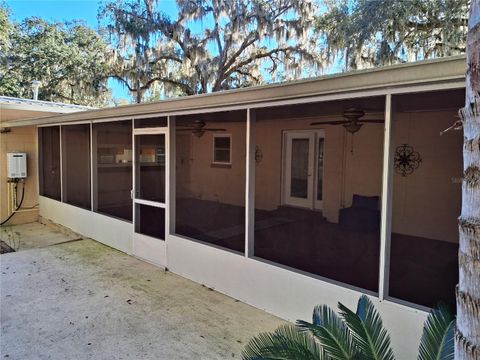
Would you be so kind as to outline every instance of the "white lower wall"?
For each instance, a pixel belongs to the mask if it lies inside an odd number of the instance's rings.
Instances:
[[[311,321],[312,312],[315,305],[324,304],[336,309],[339,301],[354,310],[361,292],[340,286],[254,259],[250,259],[240,255],[176,236],[167,236],[167,252],[168,266],[170,271],[214,289],[225,294],[285,319],[292,321],[299,319]],[[391,335],[392,345],[398,359],[410,360],[416,358],[423,324],[427,316],[426,312],[388,301],[381,301],[375,297],[370,297],[381,314],[385,325]]]
[[[132,250],[133,255],[141,260],[145,261],[162,268],[165,269],[167,264],[166,253],[166,242],[152,237],[147,236],[137,233],[134,234],[133,251]]]
[[[295,272],[280,267],[207,245],[179,237],[169,235],[166,240],[166,259],[170,271],[204,285],[282,318],[292,321],[299,319],[310,320],[315,305],[324,304],[336,309],[339,301],[354,310],[361,292]],[[40,215],[75,231],[128,254],[132,254],[133,234],[132,224],[40,196]],[[390,334],[394,351],[399,360],[416,359],[423,323],[427,316],[426,312],[388,301],[381,301],[372,295],[372,300],[379,311]]]
[[[46,218],[73,230],[78,233],[96,240],[104,244],[119,250],[128,254],[132,254],[133,234],[133,227],[132,223],[127,222],[64,203],[48,198],[40,196],[39,200],[40,206],[40,216]]]

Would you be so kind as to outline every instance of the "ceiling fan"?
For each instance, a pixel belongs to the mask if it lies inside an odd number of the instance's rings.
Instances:
[[[200,120],[195,120],[192,125],[186,128],[181,129],[177,129],[177,131],[191,131],[192,135],[193,135],[199,138],[203,136],[206,131],[226,131],[226,129],[216,128],[205,128],[206,124],[204,121]]]
[[[314,122],[309,125],[342,125],[346,130],[348,132],[352,134],[358,132],[364,123],[382,123],[385,121],[382,119],[360,119],[365,115],[364,111],[358,108],[349,108],[344,111],[342,115],[344,120],[330,121],[326,121]]]

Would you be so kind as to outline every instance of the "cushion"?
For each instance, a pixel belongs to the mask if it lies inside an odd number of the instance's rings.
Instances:
[[[352,205],[352,207],[357,208],[363,208],[367,209],[376,210],[378,209],[379,201],[379,196],[362,196],[364,195],[353,194]]]

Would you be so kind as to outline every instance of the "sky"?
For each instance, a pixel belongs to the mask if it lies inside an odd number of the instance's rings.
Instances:
[[[104,1],[99,0],[6,0],[5,2],[12,12],[11,16],[14,21],[21,21],[25,18],[35,16],[51,21],[61,21],[82,20],[86,22],[88,26],[98,30],[97,12],[99,7]],[[114,98],[122,98],[131,99],[128,90],[121,84],[112,78],[109,83]],[[161,6],[168,14],[174,14],[176,4],[174,0],[161,0]]]
[[[10,9],[12,20],[17,21],[21,21],[28,17],[36,16],[49,21],[56,21],[61,22],[75,20],[81,20],[85,21],[87,25],[97,30],[99,26],[97,15],[98,10],[105,0],[0,0],[0,2],[5,2]],[[110,79],[108,84],[112,91],[113,98],[118,100],[123,98],[132,101],[132,97],[126,87],[115,79]],[[159,7],[164,13],[176,18],[177,9],[175,0],[159,0]],[[204,30],[204,26],[208,26],[208,24],[201,22],[191,24],[191,30],[194,32]],[[330,71],[337,72],[342,70],[335,64]]]

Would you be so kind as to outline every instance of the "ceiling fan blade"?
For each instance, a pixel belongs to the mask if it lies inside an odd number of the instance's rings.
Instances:
[[[339,125],[343,124],[348,123],[348,121],[340,120],[336,121],[332,121],[316,122],[314,122],[309,125]]]
[[[205,128],[201,130],[205,131],[226,131],[226,129],[214,128]]]
[[[358,122],[361,123],[384,123],[384,120],[382,119],[359,119]]]
[[[194,131],[197,129],[191,128],[185,128],[181,129],[176,129],[176,131]]]

